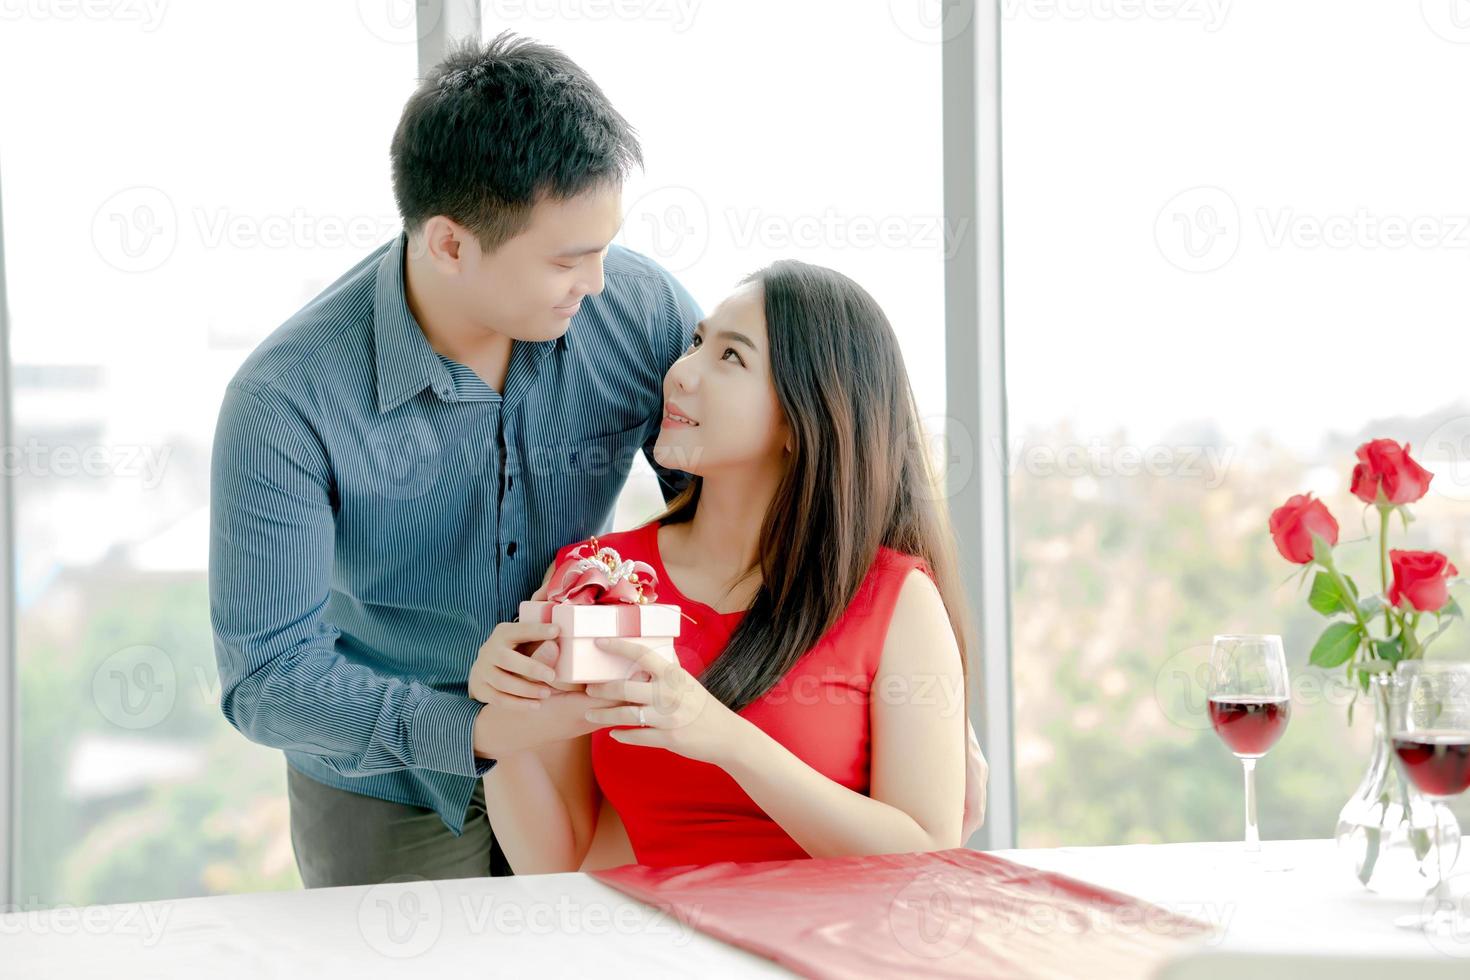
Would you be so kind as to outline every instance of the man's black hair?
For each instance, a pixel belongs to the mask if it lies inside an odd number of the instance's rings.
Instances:
[[[405,230],[415,234],[429,217],[444,215],[472,230],[484,250],[491,251],[527,227],[533,205],[542,197],[569,199],[602,183],[621,183],[643,158],[635,132],[578,64],[556,49],[506,31],[489,41],[466,39],[429,72],[406,104],[391,145],[394,193]]]

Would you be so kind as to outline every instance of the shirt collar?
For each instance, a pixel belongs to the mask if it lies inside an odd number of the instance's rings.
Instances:
[[[374,329],[378,408],[380,413],[390,411],[431,385],[441,397],[453,391],[453,381],[447,369],[434,353],[407,304],[403,266],[407,235],[401,231],[380,261],[377,272],[374,302]]]
[[[448,369],[430,346],[407,303],[403,266],[408,233],[401,232],[380,261],[377,272],[374,305],[374,325],[378,407],[380,413],[392,410],[431,385],[442,399],[454,392],[454,380]],[[554,341],[535,342],[539,359],[553,349],[568,350],[571,327]]]

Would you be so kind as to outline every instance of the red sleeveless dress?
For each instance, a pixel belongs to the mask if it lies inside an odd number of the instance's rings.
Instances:
[[[869,696],[900,587],[915,567],[933,576],[923,559],[883,547],[843,616],[773,689],[739,712],[818,772],[863,795],[869,792],[870,736]],[[591,757],[599,788],[621,818],[639,864],[657,866],[806,858],[810,856],[722,769],[661,748],[622,744],[610,738],[611,727],[592,733]],[[745,612],[719,613],[707,605],[682,596],[669,578],[658,549],[657,522],[636,529],[597,537],[599,544],[614,548],[626,559],[646,560],[658,574],[657,602],[678,605],[686,615],[675,648],[683,667],[697,677],[723,650]],[[557,553],[560,561],[578,541]]]

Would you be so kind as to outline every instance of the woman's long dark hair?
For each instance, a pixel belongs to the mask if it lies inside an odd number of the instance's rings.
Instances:
[[[930,472],[920,421],[896,337],[882,309],[860,285],[831,269],[783,259],[746,278],[762,287],[774,386],[793,438],[787,469],[765,516],[757,550],[762,583],[724,651],[700,678],[712,695],[736,712],[766,694],[833,627],[854,599],[881,546],[924,558],[933,573],[957,639],[964,669],[970,636],[969,610],[959,585],[954,541],[944,500]],[[672,524],[690,520],[696,511],[703,481],[697,477],[657,520]]]

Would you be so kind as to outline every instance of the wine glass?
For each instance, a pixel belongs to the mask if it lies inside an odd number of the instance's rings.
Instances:
[[[1404,680],[1403,695],[1390,702],[1390,730],[1396,758],[1406,779],[1432,801],[1447,801],[1470,788],[1470,661],[1406,661],[1397,667]],[[1445,870],[1438,813],[1434,829],[1438,881],[1430,894],[1435,912],[1400,917],[1395,924],[1405,927],[1432,931],[1458,928],[1457,914]]]
[[[1265,755],[1284,733],[1291,711],[1287,672],[1281,636],[1272,634],[1223,634],[1214,636],[1211,653],[1208,710],[1211,723],[1218,736],[1241,761],[1244,772],[1245,802],[1245,831],[1244,850],[1251,867],[1271,871],[1288,870],[1290,865],[1279,860],[1268,862],[1262,858],[1258,827],[1254,773],[1256,761]]]

